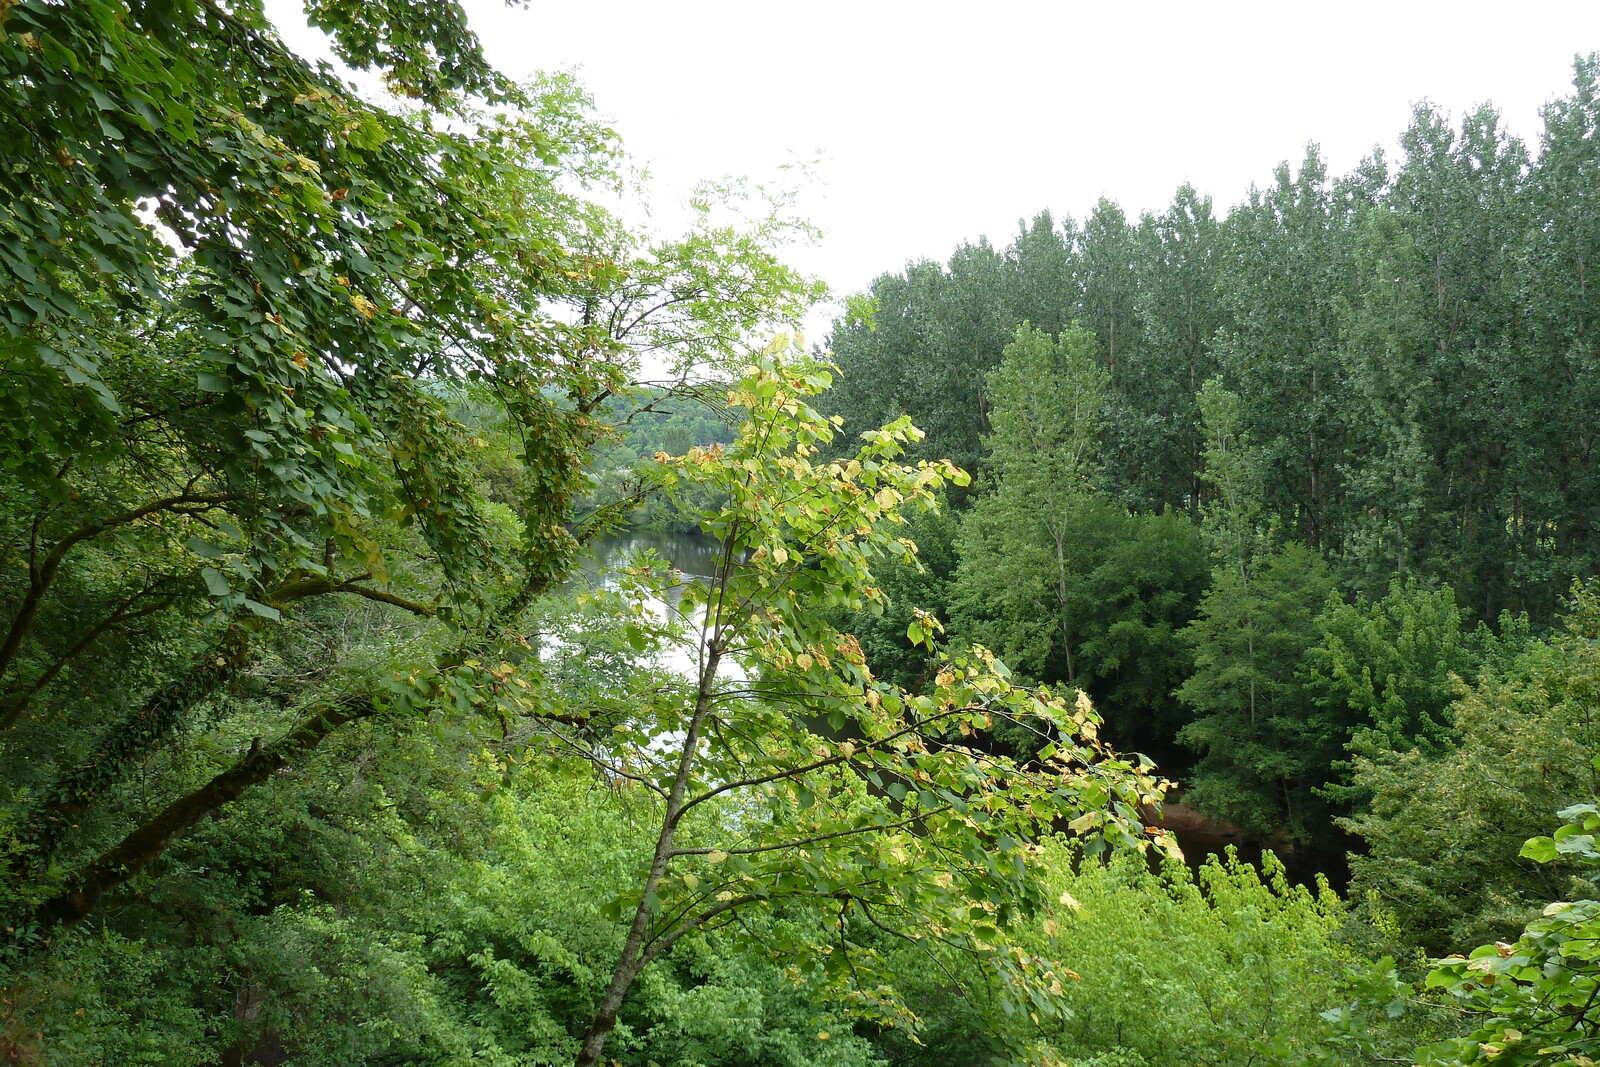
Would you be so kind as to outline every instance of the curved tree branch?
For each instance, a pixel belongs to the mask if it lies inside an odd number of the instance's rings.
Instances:
[[[79,872],[66,889],[39,905],[34,914],[35,932],[41,938],[60,926],[74,924],[92,911],[107,893],[130,880],[156,860],[176,837],[211,812],[237,799],[244,791],[311,750],[340,727],[373,714],[378,707],[369,695],[356,695],[337,702],[308,717],[276,741],[264,746],[254,745],[241,760],[200,787],[175,800]]]
[[[185,515],[196,515],[240,499],[240,494],[230,493],[201,494],[186,492],[156,500],[99,521],[83,525],[66,535],[53,546],[42,561],[30,560],[28,588],[0,646],[0,679],[4,676],[18,652],[44,598],[53,583],[63,561],[74,548],[116,527],[127,525],[150,515],[163,512]]]

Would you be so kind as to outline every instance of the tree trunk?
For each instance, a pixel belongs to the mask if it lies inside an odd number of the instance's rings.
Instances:
[[[671,858],[676,829],[684,810],[684,800],[705,718],[709,711],[716,676],[723,653],[718,641],[713,639],[700,673],[694,713],[685,736],[672,786],[667,798],[662,826],[651,867],[612,978],[593,1018],[573,1067],[595,1067],[599,1062],[607,1037],[614,1026],[627,993],[643,966],[645,945],[651,920],[650,900],[666,873]]]
[[[1056,592],[1058,601],[1062,648],[1066,660],[1067,682],[1075,684],[1076,674],[1070,644],[1068,602],[1066,583],[1067,572],[1064,554],[1065,522],[1060,530],[1052,531],[1055,544],[1057,572],[1057,587]]]
[[[106,792],[121,782],[123,770],[159,746],[179,727],[191,710],[231,682],[248,662],[250,648],[248,633],[231,625],[216,644],[195,657],[187,669],[97,736],[89,749],[94,755],[61,773],[44,791],[44,799],[16,834],[26,849],[13,862],[13,871],[20,877],[50,864],[75,820]]]
[[[1250,722],[1253,727],[1257,724],[1257,686],[1254,653],[1254,641],[1253,632],[1247,636],[1247,656],[1250,667],[1249,700]]]

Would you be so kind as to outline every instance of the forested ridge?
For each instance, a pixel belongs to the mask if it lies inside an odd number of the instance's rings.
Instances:
[[[0,1062],[33,1065],[671,1065],[1588,1063],[1600,1044],[1595,709],[1600,694],[1590,263],[1600,245],[1600,62],[1584,58],[1533,149],[1502,135],[1487,108],[1459,123],[1420,107],[1398,158],[1331,179],[1315,155],[1225,214],[1185,187],[1168,211],[1131,222],[1105,201],[1080,226],[1041,215],[1004,251],[982,243],[878,279],[816,352],[785,332],[825,291],[782,259],[809,230],[778,187],[707,183],[680,233],[645,232],[606,207],[633,194],[624,149],[571,75],[514,83],[493,69],[455,6],[308,1],[346,72],[293,53],[251,1],[0,0],[0,864]],[[709,573],[687,577],[648,552],[587,583],[574,578],[585,552],[626,524],[698,531]],[[1291,858],[1188,855],[1151,819],[1177,783],[1184,804]],[[1353,850],[1343,897],[1314,868]],[[361,94],[348,71],[376,75],[388,91]]]

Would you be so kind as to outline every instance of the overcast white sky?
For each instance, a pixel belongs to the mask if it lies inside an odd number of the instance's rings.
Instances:
[[[576,67],[635,158],[650,165],[668,201],[699,178],[734,173],[766,178],[791,158],[819,156],[821,184],[806,197],[802,210],[826,232],[822,244],[790,256],[843,294],[865,288],[874,276],[921,257],[945,260],[962,239],[1009,243],[1018,220],[1044,209],[1081,218],[1102,194],[1118,201],[1130,215],[1161,208],[1185,179],[1225,210],[1284,159],[1298,163],[1307,141],[1319,142],[1334,173],[1347,171],[1376,144],[1391,146],[1408,121],[1412,103],[1425,98],[1456,113],[1487,100],[1500,108],[1509,130],[1536,142],[1541,105],[1569,89],[1573,54],[1600,50],[1600,1],[1526,0],[1513,4],[1377,2],[1095,3],[998,0],[964,6],[870,0],[764,3],[760,0],[591,0],[507,8],[495,0],[463,0],[493,62],[511,75]],[[273,0],[268,7],[280,21],[293,0]]]

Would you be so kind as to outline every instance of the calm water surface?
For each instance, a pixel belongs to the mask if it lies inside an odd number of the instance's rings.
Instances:
[[[615,587],[613,576],[618,569],[643,552],[651,552],[684,575],[686,583],[697,579],[708,580],[715,572],[721,547],[719,542],[705,535],[664,533],[648,531],[626,531],[599,540],[592,546],[579,574],[574,576],[568,586]],[[693,679],[698,669],[698,650],[691,634],[683,646],[667,648],[657,658],[657,662]],[[666,600],[651,598],[646,604],[663,619],[678,605],[677,592],[670,592]]]
[[[583,579],[592,583],[597,580],[604,582],[607,574],[614,570],[630,557],[646,551],[652,552],[687,576],[706,578],[713,574],[721,547],[719,542],[705,535],[695,534],[663,533],[648,531],[628,531],[603,538],[594,544],[590,558],[583,564]]]

